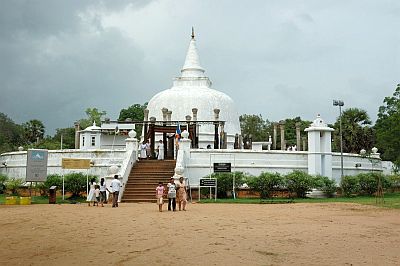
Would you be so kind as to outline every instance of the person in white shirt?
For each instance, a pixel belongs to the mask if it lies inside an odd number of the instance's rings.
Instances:
[[[100,185],[100,198],[101,206],[104,207],[104,203],[107,203],[107,191],[110,192],[106,186],[106,183],[105,178],[101,178]]]
[[[176,187],[175,182],[173,177],[171,177],[170,181],[167,186],[168,190],[168,211],[171,211],[171,209],[174,211],[176,211]]]
[[[147,145],[145,141],[144,140],[140,146],[140,159],[146,159],[147,157],[146,151]]]
[[[162,140],[159,140],[159,143],[157,147],[158,147],[158,155],[157,159],[160,160],[164,160],[164,145]]]
[[[118,179],[118,175],[116,175],[115,174],[114,179],[111,183],[111,185],[113,196],[113,200],[112,207],[118,207],[118,197],[121,186],[121,182]]]

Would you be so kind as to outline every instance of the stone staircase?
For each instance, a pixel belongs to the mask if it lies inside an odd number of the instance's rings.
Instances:
[[[156,202],[155,194],[155,190],[159,182],[163,182],[165,188],[170,179],[174,174],[174,169],[176,164],[176,160],[140,160],[133,166],[128,179],[122,199],[122,202]]]

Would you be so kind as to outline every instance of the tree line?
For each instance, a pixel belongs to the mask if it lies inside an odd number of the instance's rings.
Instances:
[[[370,150],[375,146],[379,148],[382,159],[391,161],[400,167],[400,84],[398,84],[392,96],[385,97],[383,103],[379,108],[377,122],[373,125],[366,111],[359,108],[349,108],[342,111],[343,150],[346,153],[359,153],[361,149]],[[63,136],[63,148],[74,148],[75,136],[75,127],[59,128],[53,136],[45,135],[45,126],[40,120],[34,119],[21,124],[17,124],[5,114],[0,113],[0,153],[17,150],[20,145],[26,148],[60,149],[61,136]],[[244,114],[239,117],[242,137],[255,141],[267,141],[269,136],[273,136],[273,122],[263,118],[261,114],[255,115]],[[300,124],[301,134],[305,137],[304,129],[310,125],[311,121],[303,120],[299,117],[285,119],[285,136],[286,144],[291,146],[296,145],[296,123]],[[121,110],[118,121],[135,120],[144,120],[144,110],[147,106],[147,102],[143,104],[135,104]],[[99,125],[106,115],[106,111],[102,111],[96,108],[89,108],[85,110],[86,117],[78,120],[81,130],[95,123]],[[340,151],[340,145],[339,116],[333,125],[328,125],[334,129],[332,140],[332,149],[336,152]],[[141,125],[135,128],[138,138],[141,134]],[[277,137],[277,148],[280,148],[280,138]]]

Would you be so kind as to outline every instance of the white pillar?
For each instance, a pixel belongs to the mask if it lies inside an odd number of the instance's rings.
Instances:
[[[312,124],[304,130],[308,133],[308,173],[312,175],[322,175],[327,177],[332,178],[332,162],[331,139],[331,132],[334,131],[333,129],[328,127],[320,117],[319,114]]]

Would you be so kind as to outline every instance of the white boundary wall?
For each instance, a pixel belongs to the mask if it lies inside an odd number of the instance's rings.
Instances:
[[[183,164],[184,174],[189,179],[191,186],[197,186],[200,178],[204,177],[212,173],[212,168],[213,162],[229,162],[230,158],[234,158],[235,163],[232,162],[232,171],[241,171],[248,174],[256,176],[265,171],[286,174],[294,170],[298,170],[308,172],[308,152],[304,151],[283,151],[277,150],[267,151],[235,150],[191,149],[184,152]],[[49,151],[48,174],[57,174],[73,172],[85,172],[85,170],[61,170],[61,158],[81,158],[90,159],[94,164],[89,171],[89,174],[97,175],[101,177],[113,177],[108,171],[110,166],[115,165],[119,165],[119,171],[117,174],[121,175],[123,186],[126,182],[131,168],[135,162],[137,157],[137,144],[135,140],[130,149],[122,150],[88,150],[84,151],[78,150],[61,150]],[[12,177],[25,178],[26,164],[26,151],[1,154],[0,162],[0,173]],[[355,175],[362,172],[377,171],[382,171],[382,162],[378,159],[373,159],[375,163],[371,163],[370,159],[361,157],[360,155],[344,153],[344,175]],[[340,184],[340,153],[332,153],[332,177]],[[210,154],[219,154],[216,156],[212,156],[213,160],[210,165]],[[6,161],[7,167],[1,164]]]
[[[199,179],[208,175],[213,171],[212,167],[214,162],[232,162],[232,171],[239,171],[256,176],[263,172],[277,172],[281,174],[286,174],[296,170],[308,172],[308,152],[304,151],[280,151],[275,150],[271,151],[234,150],[213,150],[191,149],[189,153],[185,153],[185,174],[190,180],[191,186],[198,186]],[[374,159],[373,168],[371,162],[368,158],[364,158],[356,154],[343,154],[344,162],[344,175],[355,175],[362,172],[368,172],[372,170],[377,171],[382,171],[382,165],[380,159]],[[332,153],[332,176],[339,185],[340,182],[341,167],[340,164],[340,153]],[[216,156],[212,156],[212,160],[210,164],[210,154],[219,154]],[[226,156],[224,159],[224,153]]]
[[[136,139],[126,139],[126,149],[122,150],[107,150],[103,149],[89,150],[76,150],[72,149],[66,150],[48,150],[48,169],[47,174],[66,174],[76,172],[87,173],[91,175],[95,175],[106,178],[107,186],[109,187],[113,178],[114,174],[109,172],[111,166],[118,166],[118,174],[123,187],[119,197],[122,197],[124,188],[129,176],[132,167],[135,163],[137,159],[137,143]],[[20,151],[18,152],[12,152],[1,154],[0,159],[0,174],[4,174],[10,177],[25,179],[26,175],[26,167],[27,151]],[[92,164],[93,164],[89,170],[83,169],[69,170],[71,169],[62,169],[61,163],[63,158],[90,159]]]

